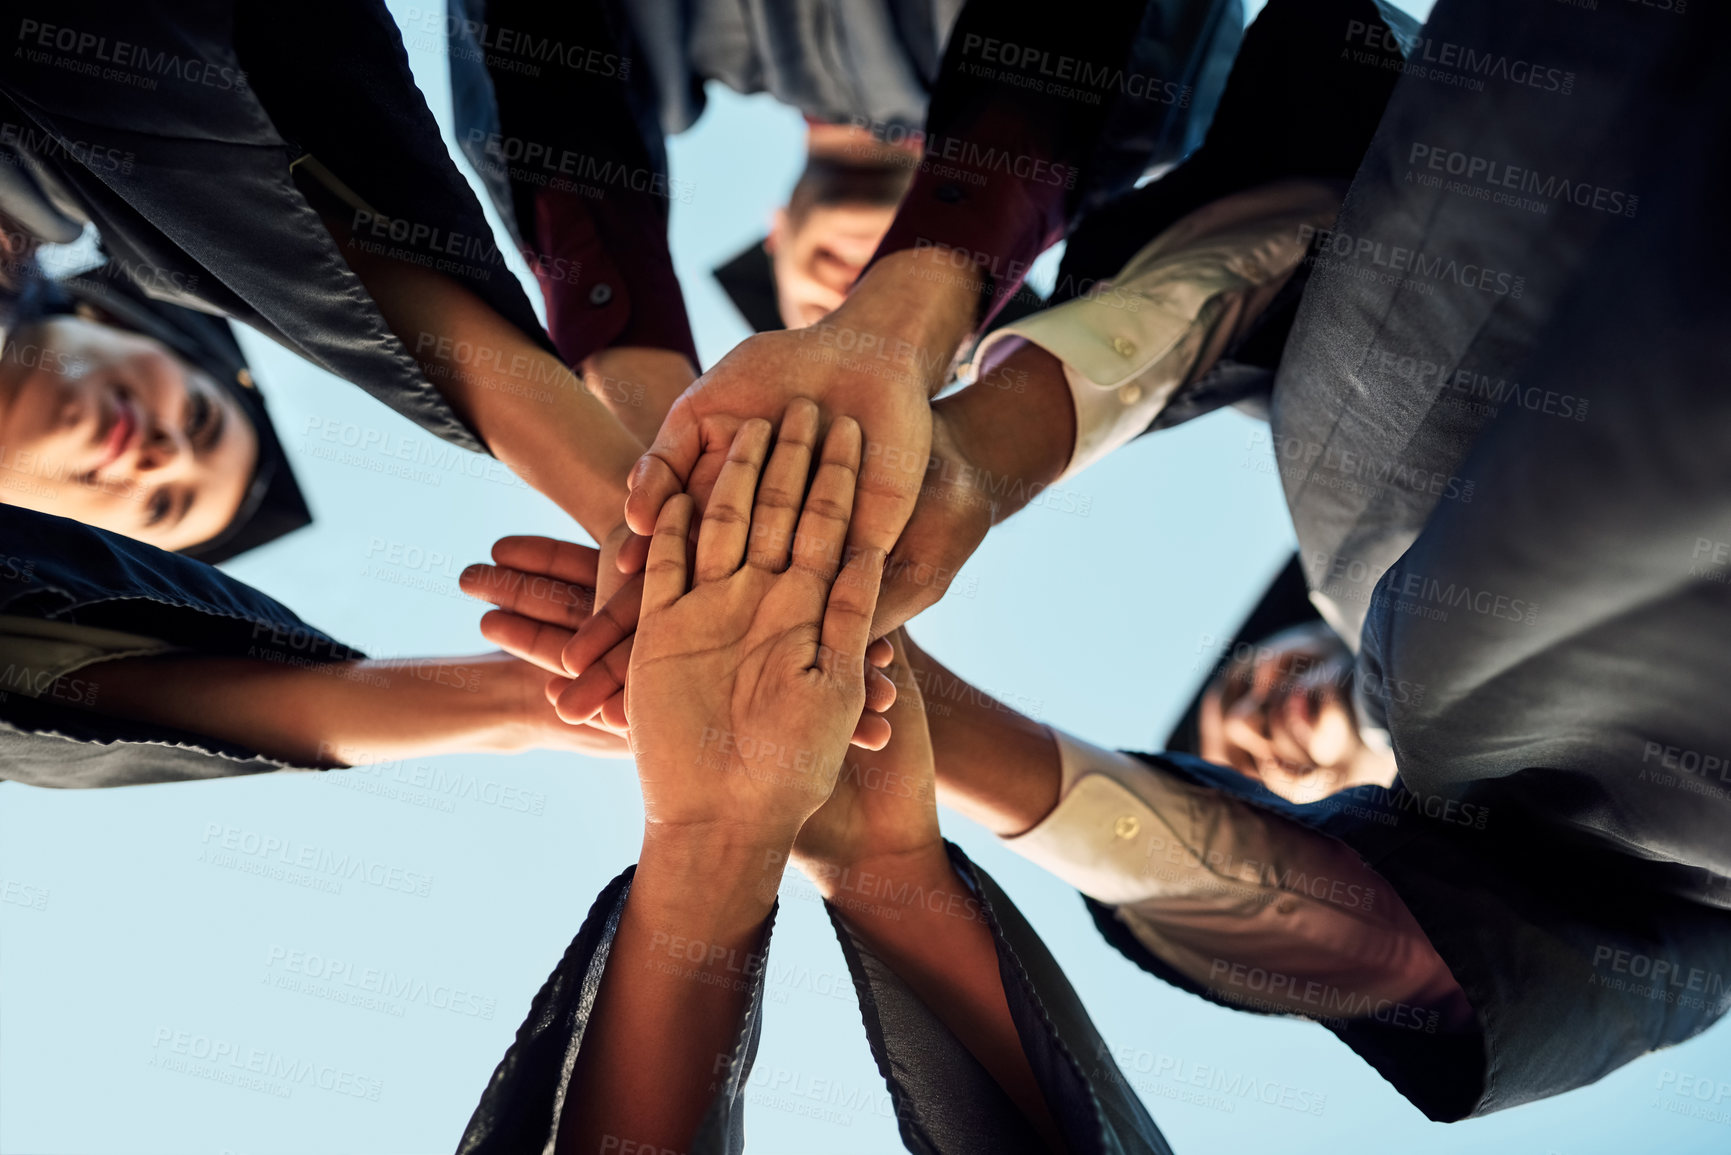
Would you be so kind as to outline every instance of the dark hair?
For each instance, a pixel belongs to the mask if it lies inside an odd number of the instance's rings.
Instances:
[[[917,157],[909,156],[904,163],[899,157],[885,156],[868,163],[817,156],[810,156],[789,198],[788,213],[797,226],[813,208],[841,204],[860,204],[878,207],[892,207],[898,204],[910,183]]]

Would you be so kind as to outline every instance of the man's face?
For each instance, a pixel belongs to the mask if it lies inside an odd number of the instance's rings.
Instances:
[[[1289,799],[1303,803],[1369,781],[1386,785],[1393,780],[1394,764],[1391,756],[1366,747],[1360,736],[1351,700],[1352,655],[1326,625],[1300,626],[1271,636],[1237,657],[1209,684],[1203,698],[1200,722],[1201,754],[1206,760],[1231,767]]]
[[[175,551],[213,538],[231,522],[249,486],[258,456],[258,436],[246,412],[215,381],[191,369],[159,343],[108,325],[67,317],[29,326],[14,334],[0,360],[0,501],[76,520]]]
[[[797,223],[785,208],[776,212],[766,246],[772,258],[779,310],[784,324],[791,329],[803,328],[823,318],[841,304],[893,222],[896,206],[853,202],[813,205]]]

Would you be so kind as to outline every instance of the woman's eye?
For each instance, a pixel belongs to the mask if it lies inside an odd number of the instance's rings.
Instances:
[[[214,408],[208,397],[201,393],[195,393],[191,395],[187,409],[186,430],[189,437],[196,439],[208,426],[214,412]]]
[[[166,490],[158,489],[152,496],[147,507],[148,514],[147,525],[156,526],[166,519],[171,508],[171,499]]]

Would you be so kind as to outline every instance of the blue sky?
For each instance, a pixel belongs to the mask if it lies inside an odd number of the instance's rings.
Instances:
[[[0,784],[0,1155],[287,1155],[448,1152],[538,988],[603,884],[634,857],[642,817],[630,765],[554,754],[429,759],[383,769],[91,792],[58,792]],[[915,637],[959,672],[1037,716],[1103,745],[1154,747],[1187,699],[1212,650],[1293,546],[1266,444],[1253,422],[1229,411],[1137,443],[1071,483],[1078,500],[1029,510],[995,532],[965,570],[957,593],[914,623]],[[946,813],[945,829],[1009,891],[1051,947],[1177,1152],[1319,1152],[1726,1152],[1731,1125],[1688,1115],[1696,1083],[1731,1073],[1731,1030],[1722,1027],[1573,1094],[1450,1128],[1430,1124],[1321,1027],[1214,1008],[1142,974],[1099,939],[1073,891],[1003,851],[977,828]],[[415,481],[316,456],[324,432],[425,439],[427,435],[351,387],[244,333],[243,338],[319,522],[229,567],[338,636],[379,656],[479,652],[478,607],[456,593],[456,574],[506,532],[571,533],[547,501],[498,473],[443,468]],[[759,1152],[885,1152],[901,1150],[832,933],[809,888],[788,884],[775,937],[763,1044],[748,1097],[750,1149]],[[746,334],[707,271],[760,234],[800,164],[800,121],[791,111],[718,91],[699,127],[671,144],[672,173],[693,187],[673,215],[673,250],[706,364]],[[257,857],[220,848],[267,840],[365,857],[415,881],[407,890],[347,881],[333,894],[256,872]],[[410,33],[411,58],[433,110],[448,121],[448,91],[439,43]],[[396,545],[422,563],[390,565]],[[1258,1087],[1254,1095],[1220,1095],[1220,1086]]]

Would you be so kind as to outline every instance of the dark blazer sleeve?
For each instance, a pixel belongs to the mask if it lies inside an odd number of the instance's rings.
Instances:
[[[1516,798],[1494,784],[1450,795],[1416,792],[1403,784],[1357,787],[1313,803],[1293,804],[1229,769],[1173,753],[1137,756],[1169,773],[1216,789],[1337,838],[1380,874],[1406,904],[1465,993],[1476,1017],[1474,1029],[1456,1035],[1428,1029],[1425,1021],[1397,1016],[1319,1019],[1432,1121],[1453,1122],[1584,1087],[1648,1052],[1690,1039],[1731,1010],[1731,911],[1674,894],[1661,867],[1552,835]],[[1145,970],[1204,999],[1251,1013],[1256,1010],[1187,980],[1142,944],[1109,906],[1088,902],[1106,939]]]
[[[0,503],[0,614],[124,631],[158,639],[188,654],[247,659],[309,669],[366,656],[304,622],[284,605],[207,564],[68,519]],[[97,682],[76,671],[37,689],[35,697],[18,692],[17,678],[33,677],[32,670],[0,665],[0,778],[49,787],[76,788],[134,785],[277,771],[288,765],[243,747],[148,723],[131,722],[95,712]]]
[[[457,1147],[457,1155],[552,1155],[571,1078],[606,967],[636,868],[632,865],[602,890],[562,959],[534,999],[515,1040],[490,1079]],[[740,1023],[726,1079],[711,1102],[694,1139],[681,1155],[740,1155],[744,1150],[744,1093],[761,1032],[765,969],[760,966],[752,977],[747,1009]],[[762,949],[766,954],[774,917],[772,910]]]
[[[321,368],[356,384],[431,432],[466,449],[483,448],[383,318],[295,179],[291,164],[311,155],[369,207],[351,210],[352,244],[431,268],[458,282],[540,345],[552,350],[521,287],[502,259],[479,202],[453,161],[410,70],[399,29],[381,0],[307,0],[290,6],[170,4],[162,0],[71,0],[55,19],[89,37],[82,56],[66,68],[52,45],[54,24],[29,18],[30,38],[0,77],[0,115],[19,128],[8,142],[101,234],[111,274],[126,277],[153,298],[228,316],[252,326]]]
[[[1058,4],[1010,4],[989,0],[973,0],[962,10],[950,35],[928,113],[922,162],[897,216],[873,259],[904,250],[941,244],[959,252],[988,275],[982,325],[1016,292],[1034,259],[1061,238],[1084,193],[1083,168],[1095,154],[1117,97],[1132,88],[1182,117],[1187,105],[1182,81],[1137,72],[1132,51],[1148,7],[1147,0],[1101,0],[1089,6],[1085,20]],[[1204,26],[1184,29],[1186,38],[1198,35]]]
[[[447,36],[457,137],[540,285],[546,305],[549,332],[564,361],[573,365],[606,346],[645,346],[678,351],[696,363],[696,352],[667,240],[671,202],[688,198],[692,186],[670,178],[653,90],[625,13],[615,0],[574,0],[556,5],[533,0],[448,0]]]
[[[1029,1064],[1072,1155],[1113,1152],[1129,1155],[1169,1155],[1170,1148],[1113,1060],[1076,993],[1036,933],[991,878],[953,844],[947,846],[956,874],[974,896],[976,906],[957,917],[978,917],[992,930],[1005,994]],[[926,1006],[849,927],[835,906],[828,909],[853,979],[872,1052],[890,1092],[904,1145],[919,1155],[1011,1155],[1046,1151],[1023,1117],[986,1070]]]

